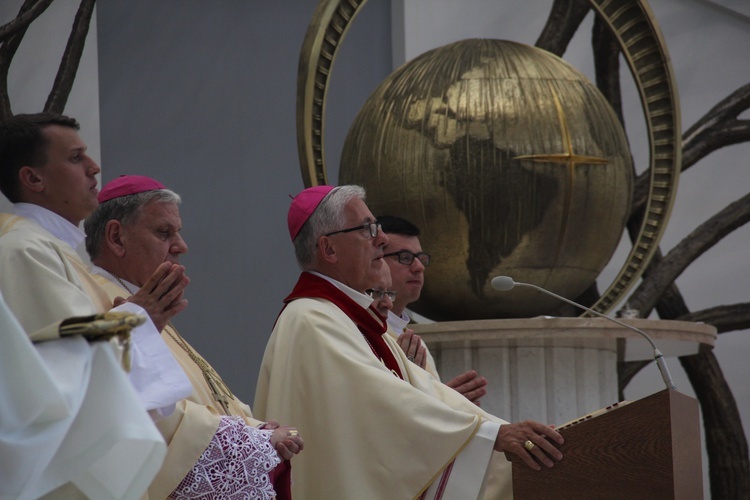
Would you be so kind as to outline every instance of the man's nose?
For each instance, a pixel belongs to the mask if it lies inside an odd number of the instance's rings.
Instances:
[[[180,234],[176,234],[176,240],[173,244],[171,249],[173,253],[182,254],[187,253],[188,247],[185,241]]]
[[[411,271],[414,272],[423,272],[426,268],[419,258],[415,257],[411,265]]]
[[[385,306],[388,310],[391,310],[393,307],[393,302],[391,298],[387,295],[386,294],[383,298],[383,302]]]
[[[101,168],[100,167],[94,160],[87,156],[88,161],[88,165],[87,168],[90,176],[91,175],[95,175],[101,172]]]
[[[383,232],[382,228],[378,228],[378,233],[375,239],[374,238],[374,243],[376,247],[382,247],[388,244],[389,240],[387,235]]]

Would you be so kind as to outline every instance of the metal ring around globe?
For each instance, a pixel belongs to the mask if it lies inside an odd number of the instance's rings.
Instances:
[[[675,199],[681,165],[681,134],[677,92],[666,46],[649,6],[639,0],[589,0],[589,4],[605,23],[616,38],[636,84],[639,93],[648,133],[650,178],[648,196],[641,227],[626,261],[615,280],[591,308],[601,313],[609,312],[636,283],[656,251],[665,229]],[[367,0],[321,0],[308,27],[300,57],[297,93],[297,139],[303,182],[308,187],[327,183],[324,150],[324,120],[327,86],[338,49],[355,16]]]

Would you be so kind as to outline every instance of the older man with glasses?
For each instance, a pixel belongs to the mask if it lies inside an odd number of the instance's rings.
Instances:
[[[380,281],[385,266],[383,249],[389,240],[364,202],[364,190],[357,186],[318,186],[304,190],[293,199],[288,216],[288,226],[302,274],[281,311],[267,345],[258,379],[254,409],[260,419],[270,414],[283,421],[295,421],[305,438],[306,452],[295,459],[293,490],[294,497],[335,499],[370,498],[510,498],[510,464],[501,452],[517,455],[535,471],[552,465],[563,456],[555,446],[564,440],[553,428],[531,421],[511,424],[487,413],[410,362],[395,340],[386,334],[386,321],[372,308],[373,298],[364,293]]]
[[[407,325],[412,321],[406,311],[407,306],[419,299],[424,283],[424,274],[431,261],[430,255],[423,251],[419,239],[420,231],[418,227],[404,218],[388,215],[377,217],[384,231],[389,236],[389,241],[385,248],[384,258],[390,270],[391,288],[398,293],[387,316],[389,334],[393,336],[410,359],[428,372],[440,382],[440,377],[433,358],[423,341]],[[487,380],[474,370],[470,370],[448,381],[446,385],[454,389],[479,406],[480,400],[486,393]]]

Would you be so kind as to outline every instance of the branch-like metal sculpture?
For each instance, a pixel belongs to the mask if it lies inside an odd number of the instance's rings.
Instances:
[[[44,12],[53,0],[25,0],[16,18],[0,28],[0,119],[6,119],[13,115],[8,91],[8,75],[10,66],[18,48],[30,24]]]
[[[95,4],[95,0],[82,0],[76,15],[69,39],[60,64],[54,84],[44,108],[45,111],[61,114],[65,108],[79,65]]]
[[[629,303],[631,307],[640,311],[646,318],[667,289],[691,263],[717,243],[724,237],[743,225],[750,221],[750,193],[734,202],[696,228],[678,244],[670,250],[657,266],[652,267],[644,277],[642,282],[629,298]]]

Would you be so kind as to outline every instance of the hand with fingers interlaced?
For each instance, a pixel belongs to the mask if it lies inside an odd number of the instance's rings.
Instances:
[[[161,332],[173,316],[184,310],[187,305],[187,300],[183,297],[185,289],[191,280],[186,276],[184,266],[164,261],[155,271],[139,290],[128,298],[121,300],[137,304],[147,311],[157,329]],[[113,305],[119,305],[117,299]]]

